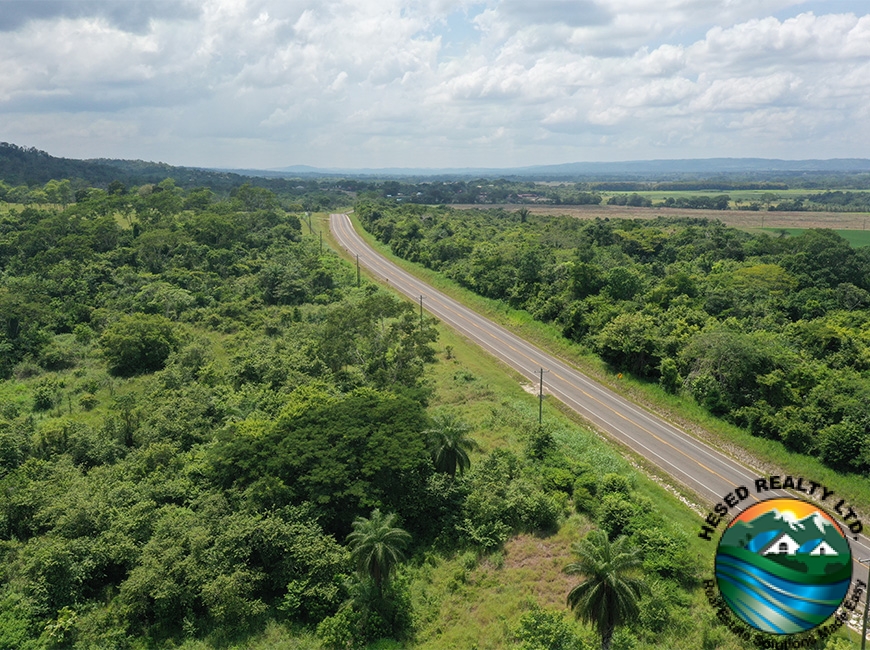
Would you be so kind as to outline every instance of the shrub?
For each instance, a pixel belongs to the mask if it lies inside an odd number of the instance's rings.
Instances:
[[[532,609],[523,614],[514,633],[515,639],[518,643],[521,650],[583,650],[587,647],[572,628],[561,613],[544,609],[534,604]]]
[[[42,349],[39,359],[40,365],[47,370],[62,370],[74,367],[76,362],[76,358],[74,352],[68,347],[54,341]]]
[[[619,494],[627,497],[631,494],[632,488],[630,480],[625,476],[614,473],[607,473],[602,480],[601,491],[605,494]]]
[[[51,409],[58,401],[60,396],[60,384],[55,378],[47,377],[38,381],[35,386],[33,395],[34,401],[34,411],[43,411]]]
[[[98,405],[98,400],[94,394],[89,392],[87,393],[83,393],[79,398],[79,403],[82,408],[86,411],[90,411]]]
[[[163,316],[155,315],[136,314],[123,317],[104,331],[100,339],[100,344],[114,374],[126,376],[159,370],[163,367],[168,356],[178,346],[178,340],[173,323]]]
[[[597,518],[601,526],[612,540],[625,532],[637,514],[637,508],[633,503],[620,494],[611,493],[604,496],[599,505]]]

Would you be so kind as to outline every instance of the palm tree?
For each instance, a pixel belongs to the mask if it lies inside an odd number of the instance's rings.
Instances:
[[[434,421],[435,427],[424,432],[429,436],[429,446],[433,461],[437,471],[448,473],[451,478],[455,477],[457,469],[462,473],[470,467],[469,452],[479,449],[477,443],[466,435],[470,432],[470,427],[453,414],[435,416]]]
[[[637,550],[631,547],[627,538],[621,536],[611,543],[604,531],[597,529],[592,531],[572,549],[578,559],[564,568],[566,573],[580,575],[586,578],[571,590],[567,597],[568,604],[578,617],[592,624],[601,636],[603,650],[609,650],[615,628],[629,620],[636,619],[639,614],[638,598],[649,589],[641,578],[635,575],[635,570],[641,563]]]
[[[394,526],[396,514],[382,514],[379,509],[374,509],[370,518],[357,517],[352,524],[353,531],[347,537],[351,550],[351,554],[361,575],[372,577],[380,597],[382,594],[382,587],[403,557],[402,551],[412,537],[404,530]]]

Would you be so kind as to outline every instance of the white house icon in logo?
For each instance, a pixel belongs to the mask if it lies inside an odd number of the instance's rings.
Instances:
[[[762,555],[795,555],[800,547],[800,546],[791,536],[786,533],[782,533],[771,542],[766,549],[762,551]]]
[[[814,556],[838,556],[838,552],[823,540],[817,539],[802,545],[798,544],[788,533],[782,533],[772,540],[760,553],[765,556],[772,555],[782,555],[793,556],[797,554],[808,554]]]

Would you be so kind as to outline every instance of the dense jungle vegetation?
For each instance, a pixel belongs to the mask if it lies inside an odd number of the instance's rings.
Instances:
[[[660,384],[667,391],[686,395],[711,412],[760,436],[779,441],[789,449],[818,457],[836,471],[867,477],[870,469],[870,248],[855,249],[832,231],[813,230],[788,238],[753,235],[704,220],[665,218],[649,221],[615,219],[590,221],[532,215],[525,211],[455,211],[451,209],[367,202],[357,205],[357,213],[365,227],[401,257],[424,264],[476,292],[528,311],[535,319],[559,325],[565,337],[596,353],[614,368]]]
[[[183,190],[169,179],[154,186],[79,191],[67,205],[0,205],[0,649],[225,647],[356,648],[384,639],[375,647],[455,647],[456,615],[490,597],[502,602],[513,588],[504,582],[504,545],[523,531],[569,544],[596,526],[631,556],[650,589],[639,595],[639,614],[615,631],[614,648],[675,648],[681,642],[731,649],[741,647],[714,620],[699,591],[694,516],[655,494],[655,505],[629,465],[595,438],[560,418],[540,428],[531,412],[499,398],[456,360],[452,347],[436,363],[437,329],[410,305],[366,282],[357,287],[356,274],[269,190],[242,184],[221,200],[205,188]],[[511,596],[512,617],[473,628],[482,648],[594,648],[599,641],[594,629],[565,615],[566,587],[553,603],[539,603],[532,592]],[[546,565],[556,583],[566,562]],[[386,543],[387,555],[366,554]]]

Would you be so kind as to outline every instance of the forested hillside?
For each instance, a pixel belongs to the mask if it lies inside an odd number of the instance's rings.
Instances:
[[[870,248],[855,249],[832,231],[814,230],[789,238],[752,235],[705,220],[662,218],[654,221],[610,220],[587,221],[500,211],[454,211],[450,209],[365,203],[356,212],[369,230],[401,257],[422,263],[482,295],[503,300],[543,321],[558,324],[564,336],[597,353],[617,370],[629,372],[698,402],[712,413],[802,453],[816,456],[835,470],[866,476],[870,470],[870,292]]]

